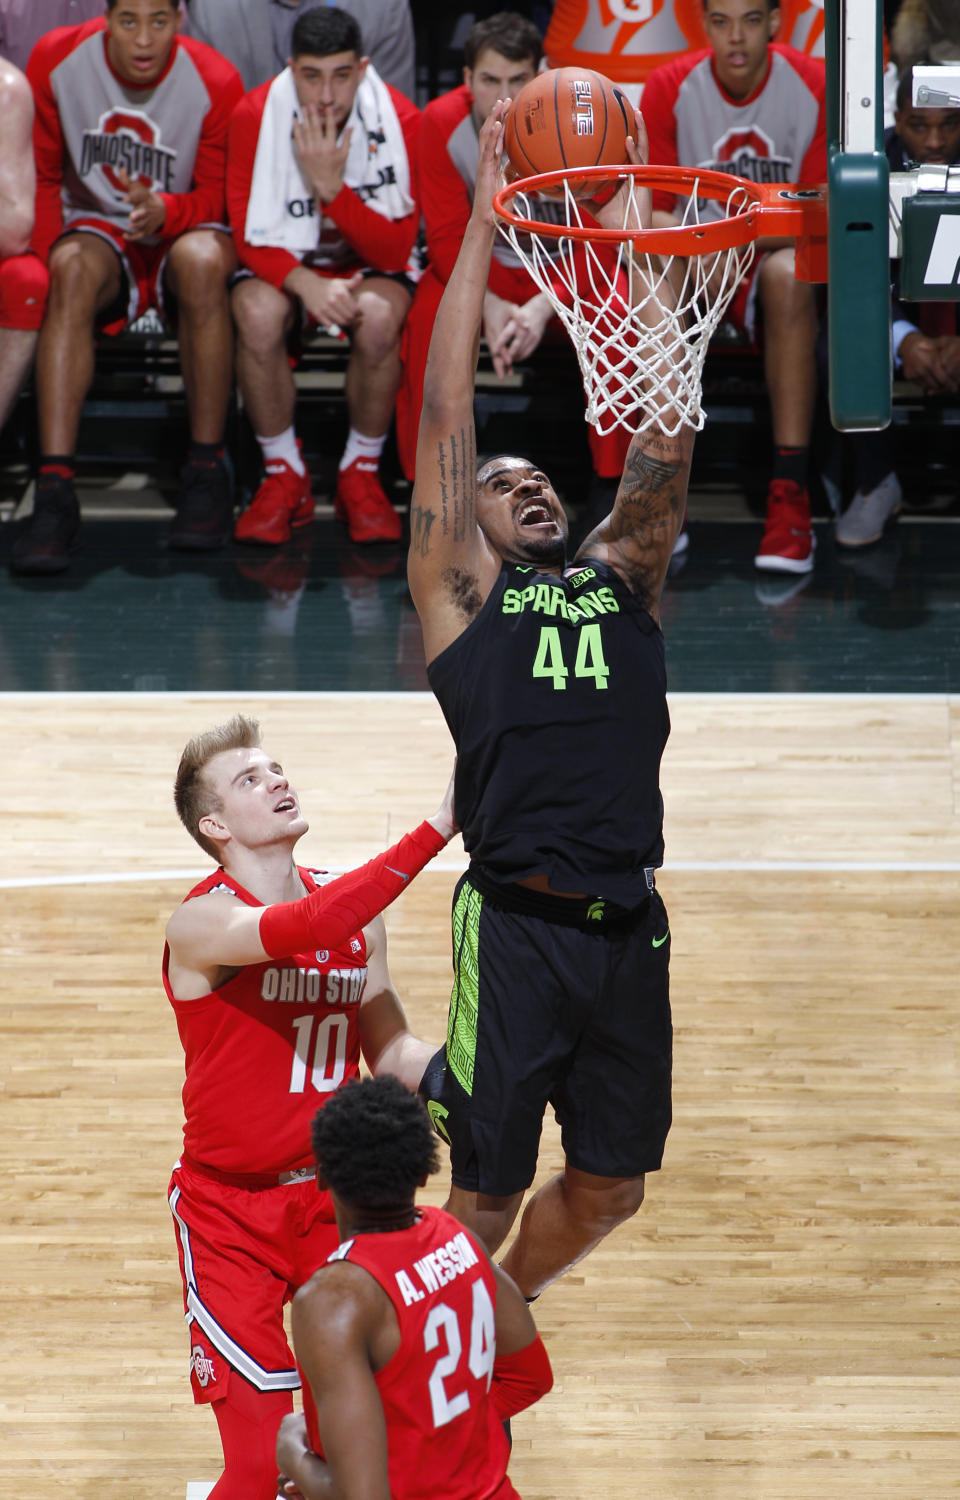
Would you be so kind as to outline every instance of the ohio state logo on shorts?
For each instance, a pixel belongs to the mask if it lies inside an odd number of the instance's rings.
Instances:
[[[131,181],[159,192],[174,192],[176,152],[161,145],[159,127],[145,113],[127,108],[110,110],[101,117],[96,129],[84,131],[79,170],[80,177],[84,178],[99,167],[104,178],[117,193],[125,195],[126,189],[116,169],[124,169]]]
[[[211,1383],[216,1383],[216,1374],[214,1362],[203,1347],[199,1344],[194,1344],[191,1349],[190,1364],[190,1371],[192,1376],[201,1388],[205,1388]]]

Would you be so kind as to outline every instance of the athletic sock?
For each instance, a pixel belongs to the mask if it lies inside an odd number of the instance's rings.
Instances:
[[[188,451],[187,462],[203,466],[213,466],[223,458],[224,446],[223,441],[215,443],[202,443],[195,440],[191,440]]]
[[[38,471],[38,479],[50,478],[55,479],[73,480],[75,476],[75,459],[73,455],[41,455]]]
[[[364,459],[377,466],[385,441],[385,434],[375,437],[368,436],[351,428],[348,435],[347,442],[338,468],[342,471],[358,459]]]
[[[307,470],[298,447],[294,426],[290,425],[287,429],[272,437],[257,435],[256,439],[261,449],[265,464],[282,461],[298,474],[304,476]]]
[[[772,479],[792,481],[802,487],[806,486],[807,478],[809,447],[800,447],[775,446]]]

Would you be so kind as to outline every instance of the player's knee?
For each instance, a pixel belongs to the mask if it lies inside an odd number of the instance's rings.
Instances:
[[[569,1172],[564,1186],[573,1214],[598,1233],[605,1234],[637,1213],[643,1203],[645,1180],[643,1176],[612,1180],[602,1186],[591,1184],[587,1189],[580,1183],[571,1183]]]
[[[93,311],[103,280],[101,269],[84,240],[78,237],[67,239],[55,246],[49,261],[50,301],[60,303],[76,311]]]
[[[231,309],[241,342],[249,349],[256,352],[272,350],[284,343],[285,325],[288,309],[287,298],[265,283],[248,278],[237,285],[231,295]]]
[[[226,280],[232,265],[218,241],[223,237],[212,231],[198,231],[187,235],[176,241],[170,252],[169,264],[178,300],[182,306],[193,306],[203,303],[225,301],[227,296]]]
[[[0,261],[0,328],[35,332],[40,328],[47,300],[49,277],[45,263],[37,255],[25,254]]]
[[[407,309],[373,292],[362,292],[359,299],[360,313],[353,334],[354,348],[367,360],[377,362],[392,356],[399,356],[403,329]]]

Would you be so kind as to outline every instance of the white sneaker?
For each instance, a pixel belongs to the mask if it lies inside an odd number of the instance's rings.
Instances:
[[[896,474],[891,472],[876,487],[866,494],[858,489],[845,513],[836,524],[835,535],[837,542],[846,547],[863,547],[879,540],[887,523],[899,512],[902,502],[902,489]]]

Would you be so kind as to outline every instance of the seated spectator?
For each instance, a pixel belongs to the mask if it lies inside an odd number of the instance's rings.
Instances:
[[[218,49],[239,68],[247,92],[276,76],[290,57],[293,27],[297,19],[311,9],[328,6],[330,0],[189,0],[194,34]],[[415,66],[414,33],[409,0],[343,0],[341,7],[358,22],[367,54],[381,79],[413,100],[415,96]]]
[[[464,84],[427,104],[423,114],[418,144],[418,179],[429,263],[418,287],[404,336],[403,377],[397,405],[397,438],[400,461],[407,478],[413,478],[424,374],[433,326],[443,292],[454,266],[471,212],[479,153],[479,130],[499,98],[513,97],[538,71],[543,41],[535,26],[520,13],[505,11],[475,23],[464,42]],[[559,336],[560,326],[548,296],[540,291],[505,240],[496,239],[484,303],[483,332],[498,377],[509,375],[515,363],[531,356],[548,330]],[[602,438],[591,426],[587,432],[596,476],[620,481],[630,434],[621,429]],[[538,205],[545,214],[555,217],[559,207],[553,202]],[[608,496],[604,514],[611,508]]]
[[[960,390],[960,345],[956,302],[904,304],[895,293],[891,303],[892,338],[895,364],[906,379],[918,383],[926,394],[952,394]],[[902,489],[894,467],[890,428],[850,434],[858,486],[849,506],[836,524],[836,540],[845,547],[863,547],[879,540],[888,522],[901,510]],[[913,108],[911,69],[899,81],[894,126],[886,135],[886,151],[891,170],[901,172],[915,165],[960,163],[960,109]]]
[[[226,282],[237,261],[224,220],[225,145],[229,116],[243,89],[234,67],[200,42],[178,37],[179,0],[107,0],[106,19],[55,31],[35,45],[28,71],[36,102],[37,211],[33,247],[50,265],[50,295],[36,354],[41,457],[33,516],[12,550],[13,569],[21,574],[64,571],[79,541],[80,517],[74,482],[76,445],[82,408],[94,371],[96,330],[116,334],[151,306],[175,312],[192,437],[170,544],[185,550],[207,550],[229,538],[233,507],[222,447],[232,379],[232,331]]]
[[[231,123],[227,186],[228,208],[245,276],[238,279],[231,297],[238,335],[237,373],[242,396],[265,461],[266,477],[234,529],[238,541],[272,545],[288,540],[292,528],[308,523],[314,514],[310,480],[294,430],[296,392],[288,354],[306,326],[344,331],[352,342],[345,386],[350,428],[333,498],[338,517],[348,523],[351,539],[361,543],[400,539],[401,521],[378,480],[379,463],[400,379],[400,340],[417,270],[413,256],[419,221],[412,171],[419,113],[406,97],[382,82],[363,53],[360,27],[344,10],[326,6],[308,11],[294,25],[289,66],[274,80],[251,92],[238,108]]]
[[[104,0],[0,0],[0,55],[12,62],[22,71],[26,70],[33,47],[40,37],[56,27],[80,24],[88,20],[102,18],[105,7]]]
[[[709,48],[680,58],[651,73],[644,88],[643,111],[649,135],[651,164],[678,164],[728,172],[754,181],[780,181],[816,185],[826,181],[825,75],[823,62],[775,42],[781,12],[771,0],[703,0],[703,24]],[[807,484],[808,456],[816,393],[817,306],[814,286],[795,280],[793,241],[760,239],[754,266],[741,286],[731,310],[751,338],[760,324],[775,448],[773,471],[767,494],[766,527],[754,561],[761,570],[794,573],[811,572],[815,545]],[[668,225],[679,220],[675,202],[666,194],[654,193],[654,224]],[[711,205],[705,212],[720,215],[720,205]]]
[[[0,58],[0,430],[15,404],[32,361],[46,300],[47,272],[42,260],[28,252],[34,217],[35,174],[32,145],[33,101],[29,85],[23,74],[12,64]]]

